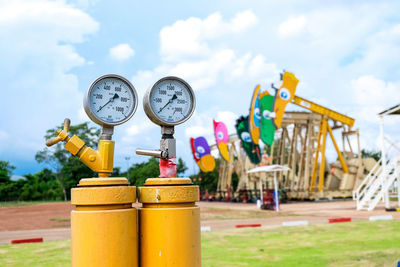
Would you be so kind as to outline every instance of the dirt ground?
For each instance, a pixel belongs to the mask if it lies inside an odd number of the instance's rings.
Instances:
[[[327,223],[328,218],[351,217],[353,221],[357,221],[368,220],[370,216],[383,215],[391,215],[396,219],[400,219],[400,212],[386,212],[382,203],[375,210],[370,212],[364,211],[356,211],[355,206],[355,201],[348,200],[346,201],[316,202],[297,202],[282,204],[280,212],[260,210],[253,204],[232,203],[218,202],[198,202],[201,212],[201,226],[210,226],[212,230],[233,228],[238,224],[249,224],[256,223],[268,228],[281,226],[282,222],[293,221],[306,220],[313,224]],[[68,201],[63,203],[47,203],[16,207],[4,207],[0,208],[0,244],[10,243],[10,240],[27,238],[42,237],[46,240],[68,239],[70,235],[70,213],[73,207]],[[139,207],[139,203],[134,206]]]

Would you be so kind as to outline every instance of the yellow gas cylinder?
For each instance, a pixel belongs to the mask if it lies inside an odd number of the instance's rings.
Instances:
[[[194,203],[199,200],[199,188],[193,184],[189,178],[148,178],[144,186],[139,188],[139,201],[143,204],[139,210],[140,262],[140,267],[201,267],[200,219],[200,209]]]
[[[109,266],[128,267],[138,267],[137,210],[132,207],[132,203],[136,202],[136,187],[130,186],[127,178],[86,178],[80,180],[78,187],[71,190],[71,203],[77,207],[71,213],[71,237],[72,259],[72,266],[83,267],[95,266],[96,267]]]

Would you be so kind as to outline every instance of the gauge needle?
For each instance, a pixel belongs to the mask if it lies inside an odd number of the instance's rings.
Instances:
[[[114,101],[114,99],[120,98],[119,97],[119,96],[116,92],[112,98],[110,98],[110,100],[98,109],[97,112],[101,111],[105,106]]]
[[[168,105],[172,103],[173,101],[173,100],[177,99],[177,97],[175,93],[170,100],[161,108],[160,109],[158,112],[159,113]]]
[[[127,116],[123,113],[125,112],[121,111],[122,115],[124,115],[125,119]]]

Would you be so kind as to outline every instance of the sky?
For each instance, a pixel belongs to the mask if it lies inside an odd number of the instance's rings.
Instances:
[[[289,1],[232,0],[212,1],[101,1],[81,0],[69,1],[1,0],[0,5],[0,76],[1,80],[0,129],[0,160],[8,161],[16,167],[13,174],[20,175],[37,172],[44,167],[34,160],[35,153],[44,148],[46,130],[61,124],[66,117],[70,118],[73,125],[89,120],[83,109],[83,96],[92,82],[101,75],[112,73],[124,76],[135,86],[139,97],[139,107],[130,121],[115,128],[113,139],[116,143],[114,165],[124,170],[130,164],[146,161],[146,157],[135,155],[135,148],[159,148],[160,128],[149,120],[143,112],[142,99],[146,90],[159,79],[169,74],[184,78],[195,91],[197,103],[196,111],[190,120],[176,127],[177,155],[185,160],[190,175],[198,170],[192,158],[189,143],[189,137],[205,136],[210,144],[214,143],[212,119],[226,122],[230,134],[235,132],[234,125],[237,117],[248,114],[252,91],[257,84],[270,91],[270,83],[279,81],[279,74],[284,70],[293,72],[300,81],[295,94],[357,119],[354,127],[360,129],[361,148],[378,150],[379,122],[377,113],[400,103],[400,1]],[[399,118],[387,118],[385,122],[385,133],[395,141],[399,139]],[[335,159],[334,152],[330,146],[328,157]],[[287,110],[300,110],[289,103]]]

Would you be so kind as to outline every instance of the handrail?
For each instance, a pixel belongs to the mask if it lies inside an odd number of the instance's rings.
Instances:
[[[355,198],[355,196],[360,196],[361,194],[360,190],[361,191],[365,191],[366,190],[361,190],[369,187],[370,183],[373,180],[371,179],[370,179],[374,173],[374,179],[375,177],[377,172],[377,168],[379,170],[381,167],[380,163],[382,162],[382,157],[374,166],[368,174],[364,179],[360,185],[358,186],[356,190],[353,190],[353,200],[357,200]],[[364,185],[367,184],[366,186]]]
[[[356,191],[357,208],[358,210],[363,209],[364,205],[368,203],[368,210],[372,210],[376,205],[381,198],[383,193],[387,188],[399,174],[397,173],[400,171],[399,166],[400,156],[394,156],[388,163],[384,169],[381,165],[380,169],[382,169],[379,175],[372,174],[375,168],[375,166],[368,176],[369,177],[362,182],[365,184],[361,192]],[[376,176],[376,179],[372,179],[370,178]],[[373,198],[371,197],[376,196]]]
[[[385,169],[383,174],[379,176],[379,183],[376,187],[377,190],[379,190],[378,194],[376,195],[374,199],[371,199],[371,203],[369,203],[368,211],[369,211],[373,210],[381,198],[383,198],[383,194],[389,189],[389,187],[400,174],[399,171],[400,171],[399,166],[400,156],[396,156],[391,160]]]
[[[371,184],[372,181],[374,181],[374,179],[371,179],[372,173],[378,174],[376,173],[378,172],[374,169],[377,168],[379,166],[382,161],[382,157],[374,166],[372,169],[364,179],[360,185],[358,186],[356,190],[353,190],[353,200],[357,200],[358,203],[358,201],[364,193],[365,190],[367,190]],[[385,136],[385,140],[391,145],[393,145],[388,148],[387,153],[394,147],[397,149],[399,148]],[[364,190],[361,190],[364,185]],[[366,185],[364,184],[367,183]]]

